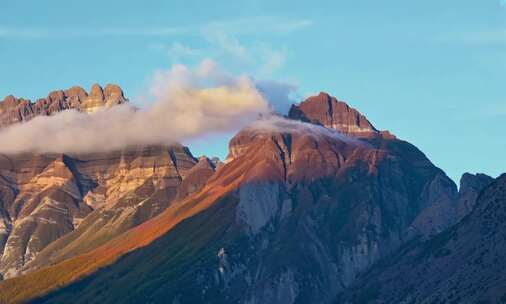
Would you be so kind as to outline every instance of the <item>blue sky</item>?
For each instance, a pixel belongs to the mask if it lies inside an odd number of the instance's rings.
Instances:
[[[175,63],[195,65],[205,58],[211,58],[230,71],[249,75],[257,79],[279,81],[298,86],[297,96],[301,97],[320,91],[327,91],[360,110],[380,129],[387,129],[420,148],[436,164],[457,181],[463,172],[482,172],[495,176],[506,171],[506,123],[506,4],[501,0],[351,1],[144,1],[49,1],[0,1],[0,96],[12,94],[33,99],[45,96],[50,90],[78,85],[88,88],[95,82],[120,84],[131,99],[143,93],[154,71],[168,68]],[[195,154],[226,156],[227,140],[219,137],[210,142],[195,142],[191,147]]]

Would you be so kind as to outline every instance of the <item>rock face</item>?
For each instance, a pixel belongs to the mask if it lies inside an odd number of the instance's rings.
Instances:
[[[473,211],[458,224],[427,242],[413,242],[365,274],[354,287],[353,291],[341,299],[355,303],[503,303],[506,298],[506,275],[504,271],[506,262],[503,258],[506,252],[506,176],[504,174],[491,184],[480,194]],[[476,179],[469,175],[466,179]]]
[[[178,145],[170,147],[143,147],[116,152],[81,155],[26,155],[10,157],[4,156],[0,157],[0,211],[2,227],[0,249],[2,253],[0,261],[0,271],[5,279],[18,275],[20,271],[27,271],[92,249],[124,231],[141,223],[163,211],[178,192],[182,182],[197,162],[186,148]],[[199,189],[206,182],[203,178],[190,189],[186,189],[186,194]]]
[[[203,188],[209,178],[214,174],[216,167],[215,163],[211,160],[204,156],[199,158],[198,163],[190,169],[185,178],[178,189],[177,198],[183,198]]]
[[[474,174],[466,173],[461,177],[460,184],[459,192],[458,211],[458,216],[459,220],[471,212],[478,196],[482,190],[494,181],[493,178],[485,174]]]
[[[380,132],[373,126],[365,116],[344,102],[340,101],[326,93],[322,92],[319,95],[310,97],[305,100],[298,105],[294,105],[290,108],[288,116],[293,119],[319,124],[339,131],[345,134],[360,137],[373,137],[383,135],[387,137],[393,137],[388,131]]]
[[[28,160],[24,159],[13,160],[3,157],[0,161],[0,176],[3,182],[0,194],[2,221],[6,227],[0,249],[2,253],[0,261],[0,271],[5,279],[14,276],[24,263],[29,261],[50,242],[74,229],[75,225],[91,211],[91,207],[82,203],[82,194],[76,177],[67,164],[68,160],[62,155],[49,158],[41,157]]]
[[[94,84],[91,89],[89,94],[81,87],[76,86],[66,90],[59,90],[51,92],[46,98],[39,99],[34,103],[28,100],[21,98],[17,98],[11,95],[7,96],[3,101],[0,101],[0,128],[16,123],[26,121],[38,116],[48,116],[61,111],[69,109],[74,109],[86,112],[92,112],[102,107],[107,107],[128,102],[119,86],[113,84],[109,84],[103,89],[98,84]]]
[[[333,106],[327,121],[320,117],[313,125],[292,120],[278,120],[268,127],[254,126],[241,131],[231,140],[229,158],[207,181],[203,190],[168,208],[161,215],[163,222],[170,222],[188,210],[198,208],[202,211],[185,218],[156,241],[126,256],[106,269],[39,300],[46,303],[59,302],[117,301],[194,303],[199,302],[234,303],[331,303],[338,294],[351,286],[362,273],[415,237],[430,234],[432,223],[447,220],[433,215],[428,221],[422,216],[429,208],[454,202],[458,192],[453,182],[415,147],[392,136],[383,136],[360,114],[347,106]],[[301,113],[329,113],[321,95],[301,103]],[[43,276],[44,270],[33,275]]]

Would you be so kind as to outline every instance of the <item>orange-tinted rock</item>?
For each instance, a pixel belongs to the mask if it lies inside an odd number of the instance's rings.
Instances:
[[[163,211],[175,197],[187,174],[197,187],[189,190],[196,191],[205,183],[203,173],[209,176],[202,160],[198,170],[190,170],[197,162],[186,147],[175,145],[170,147],[160,146],[140,147],[105,153],[97,153],[77,155],[40,155],[26,154],[9,157],[0,156],[0,271],[4,278],[16,276],[23,267],[30,262],[36,267],[43,266],[62,252],[68,257],[90,249],[130,228],[140,224]],[[39,253],[50,245],[48,252],[39,256]],[[99,228],[108,223],[107,228]],[[80,239],[83,235],[87,235],[84,239]],[[180,197],[184,197],[181,191]]]
[[[18,100],[15,96],[11,95],[9,95],[5,97],[5,99],[1,102],[0,103],[0,107],[5,108],[3,109],[7,108],[14,107],[18,105]]]
[[[309,97],[298,105],[292,105],[288,114],[289,118],[313,123],[337,130],[345,134],[360,137],[375,137],[384,135],[391,138],[394,136],[389,133],[379,132],[370,122],[365,116],[344,102],[338,100],[334,97],[322,92],[318,95]]]
[[[89,97],[93,97],[102,100],[104,99],[104,93],[102,87],[98,84],[93,84],[90,90]]]
[[[7,96],[3,101],[0,101],[0,128],[11,124],[29,120],[36,116],[42,115],[47,116],[68,109],[74,109],[85,112],[91,112],[103,107],[108,107],[128,102],[119,86],[110,84],[104,90],[97,84],[92,86],[89,95],[82,87],[76,86],[66,90],[58,90],[50,92],[46,98],[39,99],[34,103],[21,98],[19,99],[11,95]]]
[[[88,95],[87,93],[82,87],[78,86],[75,86],[65,91],[65,95],[69,98],[70,102],[70,107],[73,108],[79,108],[80,104],[86,99]]]
[[[199,160],[197,164],[189,170],[188,174],[184,178],[178,191],[178,197],[183,198],[189,195],[202,189],[210,177],[214,174],[215,170],[215,166],[213,162],[209,159],[204,156],[199,158]]]

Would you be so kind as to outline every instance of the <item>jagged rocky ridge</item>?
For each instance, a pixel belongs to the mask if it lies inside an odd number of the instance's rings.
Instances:
[[[35,102],[22,98],[17,98],[12,95],[5,97],[3,101],[0,101],[0,127],[4,127],[16,123],[27,121],[37,116],[48,116],[67,109],[73,109],[85,112],[92,112],[102,107],[108,107],[125,103],[128,101],[124,96],[122,89],[117,85],[109,84],[102,88],[99,84],[94,84],[91,88],[89,93],[85,91],[82,87],[76,86],[66,90],[58,90],[50,92],[46,98],[39,99]]]

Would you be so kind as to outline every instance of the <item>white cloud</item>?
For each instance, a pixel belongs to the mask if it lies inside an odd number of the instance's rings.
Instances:
[[[263,62],[261,68],[261,73],[266,74],[270,74],[281,68],[285,64],[286,58],[286,54],[281,50],[271,49],[268,45],[260,50],[262,54],[262,60]]]
[[[7,38],[41,39],[54,38],[74,38],[86,36],[161,36],[174,36],[191,35],[198,36],[205,30],[212,28],[234,35],[247,35],[263,33],[266,34],[279,34],[288,33],[306,28],[313,24],[311,20],[305,19],[291,19],[271,17],[255,17],[240,19],[230,20],[223,22],[217,22],[215,21],[200,25],[182,26],[140,27],[104,27],[92,29],[74,28],[53,28],[37,27],[33,28],[0,26],[0,37]]]
[[[196,69],[192,70],[182,65],[177,65],[167,71],[160,71],[155,74],[149,93],[155,102],[143,109],[136,109],[128,105],[117,106],[87,114],[73,110],[65,111],[49,117],[37,117],[25,123],[17,124],[0,131],[0,153],[41,152],[73,153],[115,150],[129,146],[159,144],[169,144],[217,132],[228,132],[235,131],[256,119],[260,113],[266,113],[270,111],[269,105],[263,94],[259,92],[251,79],[244,76],[233,76],[223,71],[211,61],[205,61]]]
[[[56,31],[52,31],[51,29],[37,28],[14,28],[10,27],[0,26],[0,38],[62,38],[69,37],[69,32],[60,30]]]
[[[210,44],[212,48],[224,53],[225,55],[229,55],[243,61],[250,61],[251,59],[250,55],[247,48],[239,42],[238,38],[235,37],[223,30],[212,27],[202,29],[202,35]]]
[[[196,48],[193,48],[189,46],[179,42],[174,42],[167,48],[162,45],[158,48],[161,50],[166,50],[168,54],[170,59],[174,62],[181,62],[186,58],[196,57],[196,56],[200,57],[204,57],[205,53],[201,50]]]
[[[194,27],[163,27],[129,28],[108,28],[108,27],[93,29],[84,29],[76,28],[72,29],[56,28],[46,28],[42,27],[32,28],[26,28],[14,27],[0,26],[0,37],[7,38],[40,39],[47,39],[51,38],[56,39],[62,39],[86,37],[91,37],[126,36],[166,36],[189,35],[196,32]]]
[[[220,62],[226,62],[233,66],[242,70],[246,70],[258,75],[268,76],[283,67],[286,61],[286,52],[284,48],[280,47],[275,48],[268,43],[255,41],[251,43],[245,43],[242,41],[247,39],[225,31],[220,28],[211,27],[203,29],[201,35],[206,45],[199,48],[177,41],[173,42],[169,45],[157,44],[152,44],[147,47],[153,50],[166,52],[173,63],[201,61],[207,58],[212,58]]]
[[[194,33],[195,29],[192,27],[148,27],[144,28],[102,28],[95,32],[96,35],[113,36],[165,36],[186,35]]]
[[[273,28],[279,32],[290,32],[303,29],[309,27],[313,25],[313,21],[308,19],[304,19],[302,20],[297,20],[289,22],[283,23],[277,23]]]
[[[212,58],[223,62],[227,61],[240,68],[252,67],[256,69],[256,74],[267,75],[279,70],[285,63],[287,57],[283,48],[275,47],[265,42],[259,43],[257,36],[284,35],[307,28],[314,24],[310,19],[293,19],[262,16],[223,21],[214,21],[199,25],[166,27],[106,27],[94,29],[39,28],[24,28],[0,27],[0,39],[66,39],[80,37],[107,37],[112,36],[133,37],[137,36],[160,37],[178,37],[182,38],[195,37],[201,38],[209,44],[204,47],[195,47],[179,41],[174,41],[169,45],[158,42],[149,44],[148,49],[165,51],[174,63],[183,62],[187,59],[193,59],[193,62],[207,58]],[[251,40],[256,42],[243,43]],[[250,36],[256,36],[253,40]]]
[[[273,82],[256,82],[252,79],[243,75],[235,76],[223,71],[214,61],[204,60],[195,70],[182,65],[176,65],[168,70],[157,71],[153,77],[147,94],[152,100],[150,104],[140,109],[127,105],[123,105],[105,108],[93,113],[84,113],[73,110],[64,111],[51,116],[37,117],[27,122],[13,125],[0,131],[0,153],[8,154],[26,152],[80,153],[115,150],[130,146],[162,144],[171,144],[223,132],[234,132],[256,120],[260,114],[266,115],[271,112],[275,105],[286,101],[293,88],[288,84]]]
[[[217,31],[226,32],[232,35],[238,35],[242,36],[264,34],[287,34],[307,28],[313,25],[313,21],[308,19],[292,19],[272,17],[263,16],[261,17],[255,17],[232,20],[210,22],[200,28],[205,29],[211,29]]]

